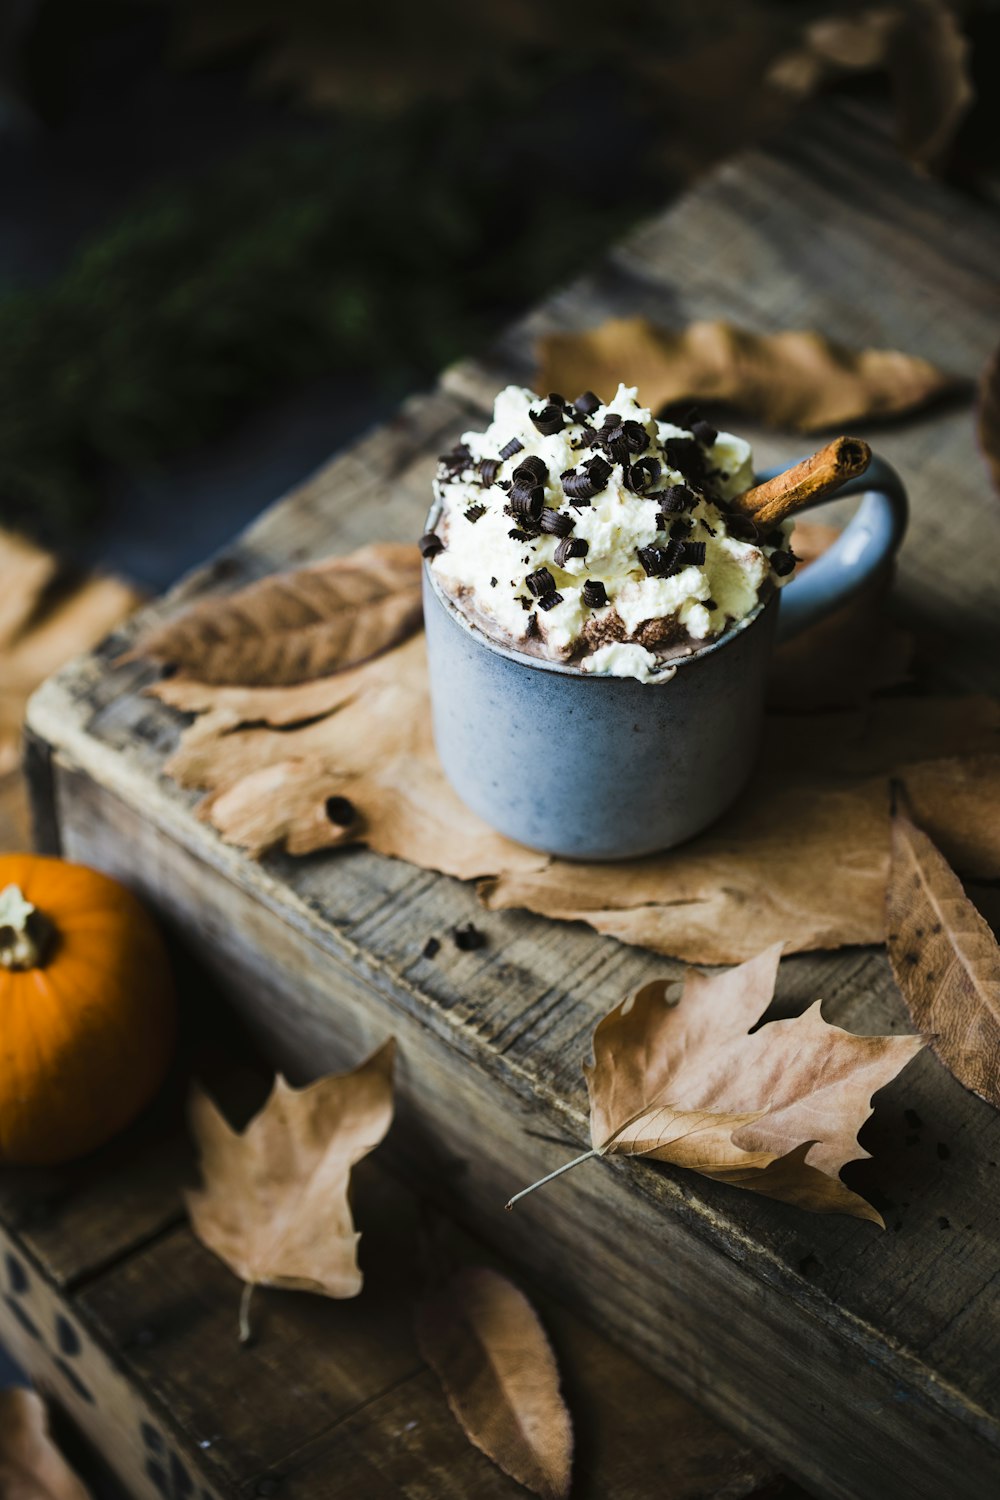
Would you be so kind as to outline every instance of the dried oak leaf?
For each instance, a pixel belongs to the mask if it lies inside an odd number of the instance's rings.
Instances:
[[[353,1072],[328,1076],[298,1090],[278,1076],[267,1102],[241,1133],[232,1129],[208,1095],[196,1090],[192,1102],[192,1127],[199,1150],[204,1187],[186,1196],[193,1231],[245,1284],[241,1316],[241,1336],[248,1337],[246,1315],[251,1289],[259,1285],[314,1292],[333,1298],[353,1297],[362,1289],[362,1275],[356,1258],[359,1235],[355,1230],[348,1197],[351,1168],[383,1139],[393,1118],[392,1073],[395,1042],[389,1040]]]
[[[980,380],[977,423],[980,446],[986,461],[995,488],[1000,491],[1000,349],[999,348],[988,364]]]
[[[81,1481],[71,1470],[50,1438],[44,1403],[34,1391],[18,1388],[0,1391],[0,1493],[4,1500],[89,1500],[89,1492]]]
[[[207,792],[198,810],[227,841],[257,854],[276,846],[297,854],[354,843],[463,879],[481,877],[480,896],[490,909],[527,908],[552,918],[585,921],[600,932],[696,963],[733,963],[755,954],[762,941],[784,939],[787,952],[882,941],[889,854],[889,775],[902,776],[962,870],[988,878],[1000,873],[1000,827],[981,810],[1000,802],[1000,709],[988,699],[892,698],[855,712],[771,716],[759,767],[744,797],[716,826],[677,850],[622,864],[577,864],[548,858],[501,837],[462,805],[441,771],[433,746],[422,635],[376,660],[327,680],[286,689],[218,687],[173,679],[155,685],[154,694],[181,711],[198,715],[165,768],[180,784]],[[347,828],[326,816],[330,797],[347,797],[358,814]]]
[[[841,1182],[839,1174],[845,1164],[868,1155],[859,1145],[856,1134],[871,1112],[871,1100],[925,1044],[922,1037],[856,1036],[822,1020],[820,1000],[798,1017],[770,1022],[753,1031],[772,1000],[782,946],[779,942],[737,968],[711,975],[688,970],[679,1002],[668,1004],[669,979],[650,982],[604,1017],[593,1034],[594,1064],[584,1064],[590,1102],[592,1155],[640,1156],[662,1161],[817,1212],[841,1212],[885,1225],[875,1209]]]
[[[892,824],[892,861],[887,896],[887,946],[895,978],[914,1023],[929,1035],[930,1045],[944,1064],[964,1086],[1000,1109],[1000,948],[990,928],[965,893],[960,881],[928,835],[899,807]]]
[[[808,24],[798,44],[775,59],[765,75],[767,84],[798,99],[811,94],[829,79],[845,73],[886,70],[891,84],[900,149],[919,167],[933,171],[944,163],[956,132],[975,97],[969,71],[969,46],[953,9],[942,0],[907,0],[906,4],[875,5],[847,14],[825,16]]]
[[[415,546],[376,542],[344,557],[335,557],[303,569],[273,575],[227,596],[199,603],[145,635],[121,660],[147,656],[176,666],[183,675],[208,683],[271,686],[293,685],[317,679],[380,654],[415,631],[421,620],[421,560]]]
[[[679,332],[662,329],[643,318],[611,320],[586,331],[545,333],[538,341],[538,388],[569,391],[592,389],[609,399],[621,381],[639,388],[643,401],[653,409],[684,400],[722,401],[768,424],[807,432],[857,421],[899,416],[960,387],[962,382],[921,358],[889,350],[852,350],[810,330],[760,334],[720,321],[696,322]]]
[[[471,1442],[514,1479],[546,1500],[566,1500],[571,1480],[573,1437],[569,1415],[560,1393],[558,1368],[549,1341],[530,1302],[506,1277],[484,1266],[461,1269],[441,1291],[418,1308],[416,1327],[421,1352],[442,1383],[450,1408]]]

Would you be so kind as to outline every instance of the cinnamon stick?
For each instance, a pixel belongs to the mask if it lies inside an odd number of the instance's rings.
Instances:
[[[833,440],[815,454],[776,476],[743,492],[730,502],[733,507],[759,524],[773,525],[817,498],[836,489],[847,480],[865,472],[871,457],[870,445],[857,437],[842,436]]]

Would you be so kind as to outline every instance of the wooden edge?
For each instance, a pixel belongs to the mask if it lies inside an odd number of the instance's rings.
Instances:
[[[198,1500],[225,1500],[201,1468],[195,1469],[189,1454],[182,1454],[182,1438],[167,1412],[156,1409],[130,1382],[116,1361],[84,1325],[71,1303],[52,1287],[23,1245],[0,1224],[0,1337],[20,1366],[93,1443],[133,1500],[164,1500],[164,1495],[195,1495],[197,1487]]]
[[[338,930],[319,921],[314,910],[260,866],[255,873],[255,894],[272,914],[337,963],[358,975],[392,1006],[417,1019],[470,1064],[501,1079],[523,1101],[530,1101],[537,1117],[546,1119],[552,1133],[586,1139],[586,1116],[512,1059],[491,1051],[488,1041],[478,1034],[470,1035],[460,1018],[449,1011],[428,1011],[425,999],[409,980],[388,964],[371,965],[362,949]],[[667,1210],[698,1229],[723,1256],[738,1262],[762,1285],[780,1286],[783,1295],[809,1318],[827,1320],[833,1299],[698,1193],[698,1180],[689,1175],[682,1185],[660,1172],[630,1171],[627,1190],[659,1214]],[[223,842],[214,831],[192,818],[158,785],[118,765],[116,756],[78,731],[56,756],[57,775],[64,754],[68,752],[68,770],[82,771],[109,794],[131,806],[193,858],[238,885],[246,857]],[[884,1367],[892,1380],[922,1391],[928,1401],[958,1415],[989,1441],[998,1441],[997,1419],[949,1383],[931,1375],[915,1354],[887,1344],[883,1335],[863,1317],[838,1307],[837,1318],[846,1336],[855,1344],[858,1360]],[[37,732],[45,734],[45,710],[58,712],[58,703],[41,700]]]

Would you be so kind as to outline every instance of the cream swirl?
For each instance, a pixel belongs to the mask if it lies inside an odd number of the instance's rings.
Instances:
[[[637,389],[621,386],[607,405],[588,395],[573,405],[511,385],[498,394],[491,423],[483,432],[468,431],[453,452],[443,456],[433,488],[439,505],[434,538],[425,539],[425,552],[444,591],[492,637],[550,659],[571,662],[591,671],[660,678],[669,660],[690,652],[747,618],[770,587],[779,586],[794,566],[787,548],[788,524],[761,536],[726,503],[754,482],[750,444],[695,419],[689,429],[656,419],[637,401]],[[607,652],[613,643],[631,644],[634,651]]]

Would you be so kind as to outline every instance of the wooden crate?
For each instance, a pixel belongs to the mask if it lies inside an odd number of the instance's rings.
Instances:
[[[182,1121],[180,1078],[167,1097],[124,1138],[83,1163],[50,1172],[0,1172],[0,1338],[103,1458],[133,1500],[230,1500],[264,1495],[296,1500],[512,1500],[526,1493],[465,1440],[414,1341],[413,1311],[429,1267],[497,1262],[490,1252],[417,1203],[412,1192],[369,1160],[356,1173],[354,1198],[367,1285],[359,1298],[337,1303],[313,1296],[257,1291],[252,1345],[237,1343],[238,1281],[192,1236],[182,1213],[180,1186],[194,1174]],[[578,1435],[573,1494],[583,1500],[745,1500],[807,1500],[760,1456],[564,1308],[536,1297],[557,1352]],[[208,1083],[231,1106],[234,1090],[246,1103],[247,1080],[215,1065]]]
[[[997,1298],[1000,1116],[962,1090],[927,1053],[885,1094],[863,1140],[876,1157],[851,1179],[885,1208],[889,1233],[846,1219],[821,1219],[677,1172],[632,1163],[594,1162],[505,1215],[508,1193],[559,1165],[572,1145],[587,1139],[581,1066],[595,1019],[637,983],[671,967],[648,953],[519,911],[483,916],[470,886],[361,851],[305,860],[248,861],[192,815],[193,799],[160,775],[179,732],[176,716],[142,695],[149,669],[112,666],[136,625],[44,687],[30,709],[32,761],[39,828],[50,845],[126,879],[192,942],[229,991],[272,1059],[298,1078],[353,1061],[391,1032],[400,1039],[400,1129],[394,1159],[455,1213],[816,1491],[839,1500],[980,1500],[1000,1478],[1000,1303]],[[528,377],[535,333],[641,311],[669,324],[718,315],[758,328],[814,326],[853,344],[905,348],[972,377],[987,358],[1000,323],[1000,228],[993,213],[913,174],[865,112],[829,106],[771,147],[736,159],[518,326],[483,361],[465,363],[259,520],[218,559],[152,612],[375,537],[414,537],[426,506],[435,456],[481,418],[499,384]],[[935,635],[939,679],[958,688],[1000,689],[1000,615],[995,598],[1000,512],[974,450],[970,409],[958,403],[869,435],[909,481],[916,514],[899,569],[897,610]],[[828,1018],[863,1032],[907,1026],[882,951],[796,957],[783,964],[778,995],[789,1005],[824,996]],[[490,938],[485,950],[422,956],[425,940],[473,917]],[[762,462],[791,457],[805,445],[750,430]]]

